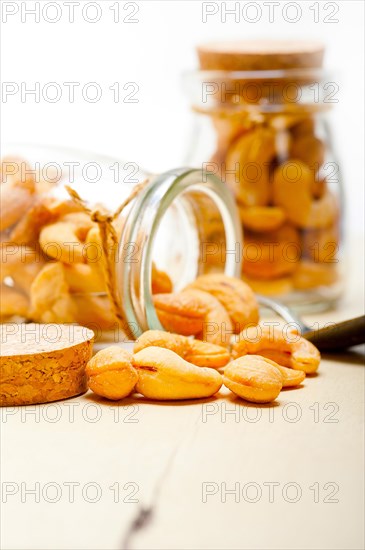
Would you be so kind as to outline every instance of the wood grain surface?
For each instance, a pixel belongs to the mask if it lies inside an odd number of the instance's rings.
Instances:
[[[2,409],[1,435],[2,484],[1,547],[5,549],[351,549],[363,549],[364,485],[364,348],[343,354],[325,356],[318,375],[306,379],[301,389],[283,391],[274,405],[255,406],[238,400],[223,390],[217,400],[188,401],[175,404],[128,399],[115,406],[90,394],[54,404]],[[351,277],[346,295],[337,310],[305,319],[322,323],[341,320],[363,313],[363,280],[358,270],[349,270]]]

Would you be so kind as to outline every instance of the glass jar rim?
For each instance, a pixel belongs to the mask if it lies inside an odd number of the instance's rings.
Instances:
[[[166,172],[154,178],[152,182],[137,196],[131,208],[119,242],[119,254],[117,272],[119,298],[128,320],[136,337],[150,328],[163,330],[154,306],[151,289],[152,285],[151,277],[152,271],[152,246],[161,221],[167,210],[177,198],[191,192],[200,192],[214,199],[222,218],[226,239],[227,250],[233,250],[237,244],[242,245],[242,234],[237,209],[230,191],[224,186],[219,178],[212,173],[201,169],[181,168]],[[141,256],[139,265],[133,262],[124,262],[122,258],[125,245],[138,242],[147,228],[149,236],[141,243]],[[227,276],[240,276],[241,264],[237,262],[234,254],[227,256],[224,271]],[[141,293],[135,291],[136,286]]]
[[[339,90],[338,84],[333,78],[331,73],[320,68],[311,69],[263,70],[250,71],[198,70],[185,72],[183,76],[183,85],[186,94],[191,100],[193,109],[199,113],[220,116],[248,111],[254,114],[274,114],[311,111],[316,112],[327,111],[338,101],[335,96]]]

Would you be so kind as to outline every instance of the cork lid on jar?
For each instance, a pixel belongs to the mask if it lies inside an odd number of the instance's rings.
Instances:
[[[323,44],[317,41],[283,40],[247,40],[243,41],[221,42],[204,44],[197,47],[201,70],[246,71],[275,70],[321,68],[325,49]]]

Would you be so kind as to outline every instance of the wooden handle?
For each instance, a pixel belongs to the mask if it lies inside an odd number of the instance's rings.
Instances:
[[[356,318],[345,321],[317,330],[312,330],[303,334],[303,336],[314,344],[321,351],[333,351],[347,348],[361,344],[365,342],[365,316],[361,316]]]

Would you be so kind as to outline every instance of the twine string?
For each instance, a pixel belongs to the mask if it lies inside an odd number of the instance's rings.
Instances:
[[[103,208],[92,209],[88,206],[86,201],[80,197],[77,191],[66,185],[66,189],[72,200],[81,207],[84,212],[89,215],[91,220],[98,224],[101,241],[104,260],[103,264],[107,293],[113,309],[114,314],[128,338],[133,340],[134,336],[118,298],[117,287],[114,252],[118,243],[118,238],[116,230],[113,223],[120,215],[126,206],[130,204],[143,189],[144,189],[150,180],[146,179],[135,187],[131,193],[121,204],[113,214]]]

